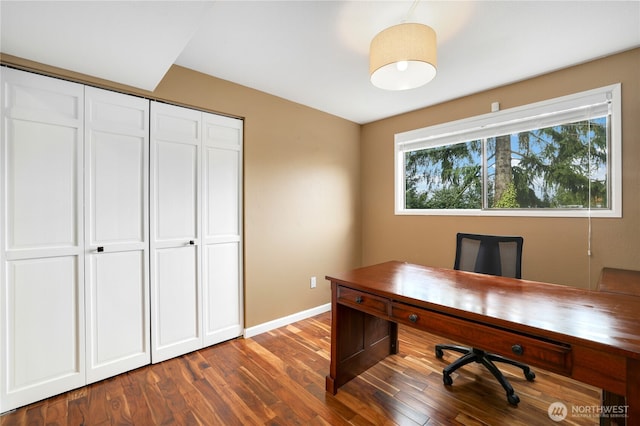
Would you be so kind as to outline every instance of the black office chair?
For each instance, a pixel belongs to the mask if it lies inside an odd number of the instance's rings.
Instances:
[[[454,269],[493,275],[521,278],[521,266],[523,237],[482,235],[458,233]],[[465,354],[443,369],[443,383],[450,386],[453,382],[451,373],[463,366],[472,362],[478,362],[485,366],[496,378],[506,391],[508,403],[516,406],[520,401],[510,383],[493,362],[501,362],[510,364],[522,369],[527,380],[532,382],[535,378],[535,373],[531,371],[529,366],[496,354],[488,353],[480,349],[451,345],[440,344],[435,347],[436,358],[443,358],[443,350],[450,350]]]

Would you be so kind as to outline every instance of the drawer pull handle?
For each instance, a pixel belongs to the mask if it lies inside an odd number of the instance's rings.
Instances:
[[[417,314],[410,314],[408,318],[410,322],[415,323],[417,322],[418,318]]]
[[[516,344],[512,346],[512,352],[517,355],[522,355],[524,352],[524,348],[520,345]]]
[[[364,301],[363,300],[362,296],[356,296],[357,297],[355,299],[356,303],[360,304]]]
[[[104,247],[102,246],[98,246],[96,251],[99,252],[104,252]]]
[[[194,240],[190,240],[189,243],[189,245],[195,245],[195,241]]]

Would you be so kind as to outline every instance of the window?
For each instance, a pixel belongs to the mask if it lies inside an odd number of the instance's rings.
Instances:
[[[510,216],[621,217],[621,165],[620,84],[458,121],[411,131],[395,135],[396,214],[429,214]]]

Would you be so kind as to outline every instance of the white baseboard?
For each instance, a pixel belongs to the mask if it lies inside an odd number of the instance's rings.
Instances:
[[[303,311],[284,317],[251,327],[244,330],[244,338],[249,338],[274,329],[285,326],[290,324],[331,310],[331,303],[330,303]]]

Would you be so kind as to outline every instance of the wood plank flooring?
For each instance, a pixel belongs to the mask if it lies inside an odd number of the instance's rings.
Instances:
[[[598,425],[597,417],[571,415],[572,406],[594,407],[599,404],[600,390],[538,369],[535,383],[527,382],[518,371],[505,368],[521,401],[518,407],[508,405],[503,390],[490,373],[477,364],[465,367],[455,374],[453,387],[444,387],[440,371],[446,363],[455,359],[455,354],[446,354],[444,360],[435,359],[433,346],[442,338],[400,326],[400,353],[387,358],[341,388],[335,396],[325,393],[325,377],[328,371],[330,347],[330,313],[325,313],[249,339],[237,339],[157,364],[141,368],[10,412],[0,417],[1,426],[23,425],[353,425]],[[560,424],[550,420],[547,409],[553,402],[564,402],[570,414]]]

